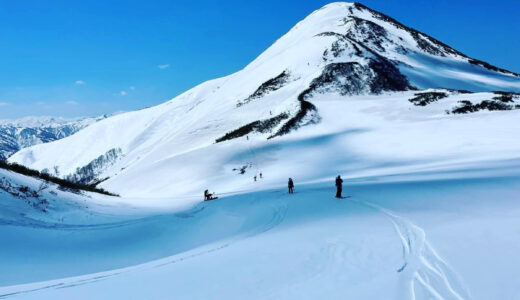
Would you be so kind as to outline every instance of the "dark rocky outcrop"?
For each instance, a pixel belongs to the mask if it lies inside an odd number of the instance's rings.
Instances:
[[[232,131],[227,133],[220,138],[216,139],[216,143],[237,138],[244,136],[253,132],[266,133],[270,132],[273,128],[277,126],[280,122],[289,117],[287,113],[282,113],[272,118],[264,120],[260,120],[252,122]]]
[[[417,106],[425,106],[431,103],[435,102],[448,96],[448,94],[443,92],[427,92],[423,93],[416,93],[414,98],[408,100],[412,103]]]
[[[321,75],[313,80],[308,89],[302,93],[304,99],[316,93],[338,92],[341,95],[355,95],[365,93],[379,94],[384,91],[404,91],[414,89],[409,83],[406,77],[402,75],[396,66],[387,60],[381,59],[369,61],[367,66],[354,62],[336,63],[332,63],[326,66]]]
[[[115,148],[111,149],[104,154],[93,160],[88,164],[80,168],[77,168],[73,174],[66,176],[66,179],[72,182],[83,184],[99,184],[100,180],[96,177],[109,167],[113,165],[123,154],[121,148]]]
[[[517,105],[510,105],[500,101],[490,100],[484,100],[477,104],[473,104],[473,103],[467,100],[458,101],[461,105],[453,109],[450,113],[459,114],[463,114],[476,112],[481,110],[498,111],[502,111],[516,109],[520,107]]]
[[[241,101],[236,106],[239,107],[250,102],[251,101],[262,97],[269,93],[277,90],[281,88],[288,82],[290,77],[288,71],[283,71],[282,73],[275,77],[268,80],[262,84],[247,98]]]

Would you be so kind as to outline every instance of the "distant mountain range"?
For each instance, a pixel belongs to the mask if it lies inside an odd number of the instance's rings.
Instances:
[[[105,116],[94,118],[77,118],[71,119],[52,117],[28,117],[12,120],[0,120],[0,160],[4,160],[21,149],[35,145],[50,142],[64,138],[73,134],[89,125],[106,118]]]

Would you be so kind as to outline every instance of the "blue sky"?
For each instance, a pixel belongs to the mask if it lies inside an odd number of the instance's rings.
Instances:
[[[123,110],[133,110],[161,103],[206,80],[226,75],[241,69],[292,27],[296,22],[330,1],[290,0],[262,0],[223,2],[201,0],[193,1],[87,1],[39,1],[22,0],[18,1],[2,1],[0,16],[0,118],[16,118],[28,115],[81,116],[93,116]],[[513,71],[520,72],[520,23],[518,19],[520,0],[493,1],[473,0],[366,0],[361,3],[395,18],[405,24],[425,32],[467,54]]]

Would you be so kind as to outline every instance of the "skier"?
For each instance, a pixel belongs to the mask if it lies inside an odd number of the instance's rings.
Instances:
[[[210,192],[206,189],[204,192],[204,201],[206,201],[218,199],[218,197],[213,197],[213,194],[209,193]]]
[[[264,178],[261,176],[263,176],[261,172],[259,175],[260,179]]]
[[[336,178],[335,183],[337,190],[336,194],[336,198],[342,198],[342,185],[343,181],[340,176],[339,174]]]
[[[292,178],[289,178],[288,183],[288,190],[290,194],[293,194],[294,192],[294,184]]]
[[[257,180],[257,176],[255,174],[254,179],[255,183]]]

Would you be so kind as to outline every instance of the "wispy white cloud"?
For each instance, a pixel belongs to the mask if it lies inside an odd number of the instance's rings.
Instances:
[[[75,84],[78,85],[85,85],[86,83],[86,82],[82,80],[79,80],[75,81]]]
[[[127,94],[127,92],[123,90],[123,91],[120,92],[121,97],[122,96],[126,96]]]
[[[157,68],[161,69],[165,69],[170,67],[170,64],[162,64],[157,66],[159,67]]]
[[[135,91],[135,87],[134,86],[130,86],[129,89],[133,91],[134,89]]]
[[[78,102],[71,100],[64,102],[68,105],[78,105]]]
[[[7,106],[11,104],[7,102],[6,102],[0,102],[0,107],[3,106]]]

